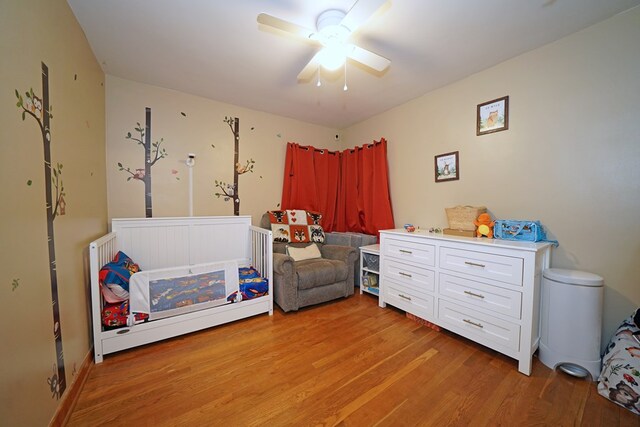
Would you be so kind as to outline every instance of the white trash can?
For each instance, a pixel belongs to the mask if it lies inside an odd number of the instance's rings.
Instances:
[[[543,364],[552,369],[558,368],[571,375],[579,377],[585,377],[590,374],[594,382],[600,374],[601,364],[600,347],[601,343],[603,307],[603,278],[597,275],[580,271],[551,268],[543,272],[541,303],[541,341],[539,347],[539,359]]]

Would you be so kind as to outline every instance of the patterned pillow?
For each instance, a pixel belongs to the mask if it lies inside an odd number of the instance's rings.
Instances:
[[[274,242],[289,243],[306,243],[311,242],[320,243],[324,243],[325,235],[320,223],[322,218],[321,214],[316,212],[301,210],[280,210],[276,211],[268,211],[271,223],[271,227]]]

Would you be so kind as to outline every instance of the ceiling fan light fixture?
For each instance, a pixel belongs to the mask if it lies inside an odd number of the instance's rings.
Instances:
[[[336,71],[345,64],[347,58],[354,62],[379,72],[384,71],[391,64],[389,60],[375,53],[351,43],[348,41],[353,31],[355,31],[377,11],[387,0],[356,0],[348,12],[335,9],[324,10],[318,17],[316,22],[317,32],[264,13],[259,14],[257,20],[259,24],[309,39],[322,47],[298,74],[298,82],[304,82],[309,81],[317,70],[323,68],[330,71]]]
[[[325,47],[320,51],[318,59],[319,62],[322,67],[330,71],[334,71],[338,69],[343,66],[346,60],[347,54],[347,50],[345,45],[339,44],[334,45],[330,45]]]

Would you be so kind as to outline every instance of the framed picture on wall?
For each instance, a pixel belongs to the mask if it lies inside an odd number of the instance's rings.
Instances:
[[[499,98],[477,105],[477,136],[507,130],[509,126],[509,96]]]
[[[454,151],[456,152],[447,153],[435,156],[435,183],[439,182],[450,181],[459,179],[459,151]]]

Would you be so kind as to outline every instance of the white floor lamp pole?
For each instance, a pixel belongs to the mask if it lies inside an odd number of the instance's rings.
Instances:
[[[185,163],[189,169],[189,177],[188,175],[189,182],[188,186],[189,196],[189,216],[192,217],[193,215],[193,168],[195,165],[195,154],[189,153],[187,159]]]

